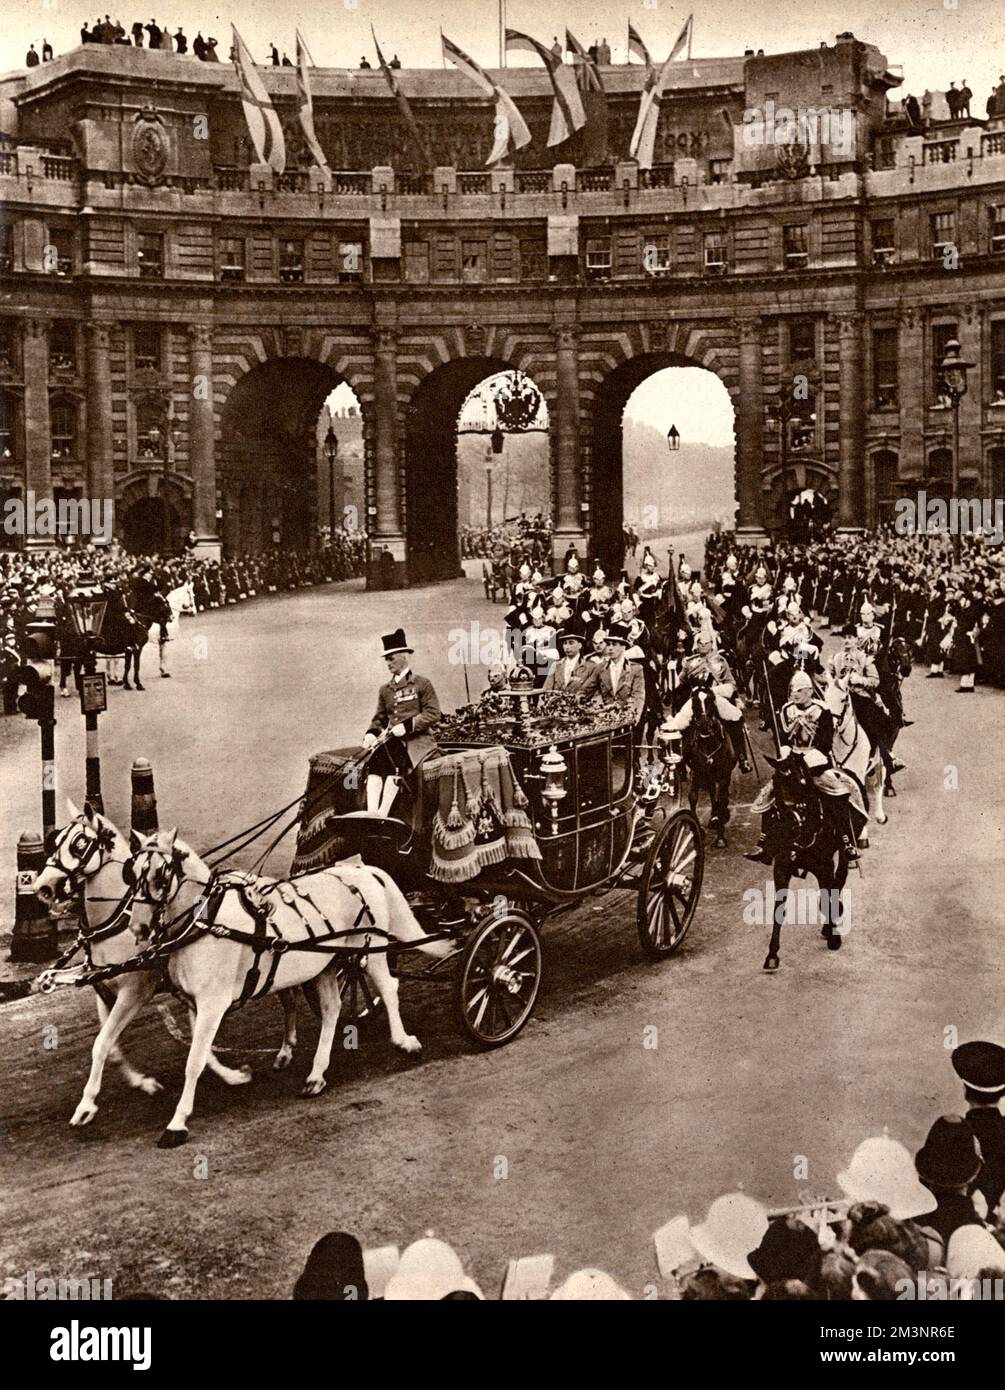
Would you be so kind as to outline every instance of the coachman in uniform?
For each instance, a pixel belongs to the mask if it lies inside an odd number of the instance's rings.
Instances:
[[[386,817],[403,781],[411,784],[414,769],[438,749],[431,731],[440,719],[441,711],[436,693],[429,679],[412,672],[408,659],[413,653],[402,628],[382,637],[383,654],[391,679],[380,687],[375,713],[362,742],[365,750],[375,749],[368,761],[366,784],[367,811]]]

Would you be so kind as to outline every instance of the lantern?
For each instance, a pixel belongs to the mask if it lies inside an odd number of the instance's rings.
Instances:
[[[76,634],[87,641],[95,640],[101,635],[107,604],[107,595],[104,588],[85,576],[81,576],[80,584],[67,595],[71,616]]]
[[[955,407],[967,391],[967,374],[975,365],[961,357],[961,345],[955,338],[946,343],[945,356],[939,367],[941,382],[945,387],[947,394]]]
[[[680,435],[674,424],[672,424],[667,435],[668,447],[670,451],[678,451],[680,446]]]
[[[539,766],[542,779],[541,797],[548,804],[551,820],[551,834],[557,834],[558,807],[567,794],[567,764],[555,745],[551,745],[547,752],[541,756]]]

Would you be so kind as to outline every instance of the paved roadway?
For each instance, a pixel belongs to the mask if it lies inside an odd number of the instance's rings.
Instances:
[[[655,967],[639,956],[632,899],[608,895],[546,931],[546,977],[534,1019],[513,1045],[475,1056],[456,1034],[449,991],[419,984],[403,989],[405,1022],[424,1042],[421,1058],[394,1056],[381,1026],[365,1031],[359,1052],[339,1052],[321,1100],[298,1100],[316,1031],[304,1007],[301,1050],[290,1073],[272,1075],[267,1053],[251,1051],[255,1083],[232,1091],[204,1076],[188,1146],[168,1153],[153,1147],[180,1087],[184,1054],[153,1010],[126,1034],[130,1056],[167,1083],[157,1099],[129,1092],[110,1068],[98,1118],[83,1132],[66,1127],[84,1079],[94,1026],[91,1000],[74,991],[0,1007],[6,1073],[0,1130],[5,1208],[0,1244],[0,1276],[27,1271],[113,1278],[118,1297],[142,1290],[169,1297],[286,1296],[308,1248],[324,1230],[349,1228],[368,1244],[405,1243],[430,1227],[454,1242],[482,1286],[494,1292],[509,1256],[554,1251],[559,1277],[584,1264],[604,1265],[637,1292],[654,1277],[651,1232],[680,1210],[698,1220],[714,1195],[739,1186],[777,1206],[835,1190],[834,1176],[861,1138],[884,1128],[917,1148],[932,1117],[960,1105],[945,1039],[1001,1032],[1004,770],[999,756],[1002,694],[953,695],[953,682],[926,682],[917,670],[905,692],[916,725],[901,737],[908,771],[852,887],[852,928],[840,954],[827,954],[813,927],[787,929],[779,975],[761,974],[767,929],[743,922],[743,890],[764,885],[763,873],[738,856],[756,835],[748,810],[757,778],[741,780],[729,851],[710,852],[700,913],[679,956]],[[458,583],[394,595],[316,588],[186,620],[170,653],[174,679],[161,682],[150,664],[146,694],[113,693],[102,723],[107,811],[128,823],[128,765],[135,754],[152,759],[163,826],[177,822],[196,846],[219,841],[300,792],[310,751],[343,743],[364,726],[382,670],[378,635],[402,621],[446,708],[464,699],[463,673],[446,661],[446,632],[465,616],[484,625],[500,619],[475,583]],[[36,821],[34,729],[0,719],[2,881],[12,886],[12,847],[18,828]],[[239,1050],[275,1045],[280,1010],[265,1000],[224,1025],[223,1042]],[[65,790],[80,798],[83,771],[81,720],[71,700],[60,704],[59,760]],[[650,1027],[658,1029],[655,1051],[642,1045]],[[809,1176],[793,1177],[801,1155]]]

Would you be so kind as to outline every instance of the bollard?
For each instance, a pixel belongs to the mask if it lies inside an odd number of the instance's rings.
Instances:
[[[133,763],[131,773],[132,792],[131,803],[131,827],[133,831],[146,835],[157,832],[159,826],[152,768],[150,762],[144,758],[136,758]]]
[[[58,955],[57,923],[49,918],[47,910],[34,893],[35,880],[44,865],[46,857],[42,837],[34,832],[23,832],[19,838],[16,853],[17,875],[15,914],[10,956],[12,962],[46,962]]]

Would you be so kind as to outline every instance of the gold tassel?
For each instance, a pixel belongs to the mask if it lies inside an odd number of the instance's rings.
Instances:
[[[455,764],[453,787],[453,798],[446,821],[446,828],[452,831],[463,829],[463,821],[461,816],[458,802],[459,780],[459,770]]]

